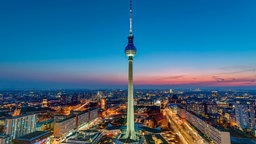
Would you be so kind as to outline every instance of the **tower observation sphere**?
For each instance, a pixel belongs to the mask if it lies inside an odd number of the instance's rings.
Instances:
[[[134,36],[133,35],[129,35],[128,38],[128,44],[125,49],[126,56],[131,57],[129,56],[134,57],[136,54],[136,50],[137,52],[136,48],[133,43]]]

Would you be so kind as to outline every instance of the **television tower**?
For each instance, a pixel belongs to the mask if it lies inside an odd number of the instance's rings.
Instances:
[[[136,136],[134,124],[134,106],[133,89],[133,58],[136,54],[136,48],[133,43],[134,35],[133,37],[132,28],[132,0],[130,0],[130,29],[128,39],[128,44],[125,49],[126,56],[128,56],[128,93],[128,97],[127,114],[127,127],[126,134],[127,138],[134,140],[136,139]]]

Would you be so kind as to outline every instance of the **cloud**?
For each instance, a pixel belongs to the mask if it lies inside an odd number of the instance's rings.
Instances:
[[[256,64],[252,64],[254,65],[236,65],[228,66],[220,67],[221,70],[232,70],[245,69],[252,69],[256,67]]]
[[[222,82],[226,80],[225,79],[217,76],[212,76],[213,79],[218,82]]]
[[[179,79],[184,77],[184,75],[175,75],[177,76],[174,76],[162,77],[157,80],[174,80]]]
[[[227,72],[219,73],[216,75],[221,75],[226,74],[224,75],[229,74],[236,74],[250,72],[256,72],[256,68],[251,68],[253,69],[249,69],[236,71]]]
[[[225,82],[223,81],[228,82],[256,82],[256,77],[252,77],[242,78],[235,78],[233,77],[229,78],[225,78],[218,76],[214,75],[216,76],[212,76],[213,79],[218,82]]]
[[[224,81],[227,82],[250,82],[252,83],[256,82],[256,80],[252,78],[231,78],[233,79],[228,79]]]

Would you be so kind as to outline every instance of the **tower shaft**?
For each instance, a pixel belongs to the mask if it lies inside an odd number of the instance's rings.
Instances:
[[[135,138],[134,120],[134,106],[133,89],[133,57],[131,56],[129,57],[128,58],[128,70],[129,68],[128,77],[128,100],[127,121],[127,130],[126,134],[128,137],[129,138],[135,140],[136,136]]]

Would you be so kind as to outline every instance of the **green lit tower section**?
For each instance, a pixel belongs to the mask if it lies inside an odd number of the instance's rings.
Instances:
[[[126,134],[127,138],[134,140],[136,139],[136,136],[134,124],[134,109],[133,86],[133,58],[136,54],[136,48],[133,43],[134,35],[133,37],[132,28],[132,0],[130,0],[130,32],[128,38],[128,44],[125,49],[126,56],[128,57],[128,97],[127,114],[127,127]]]

